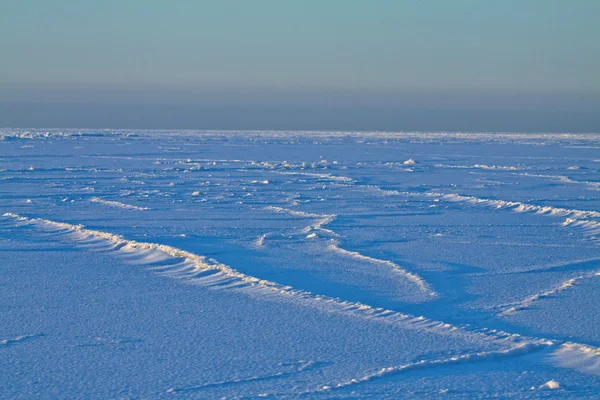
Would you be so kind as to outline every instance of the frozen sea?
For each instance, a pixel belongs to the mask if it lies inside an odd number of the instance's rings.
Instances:
[[[33,130],[3,129],[0,138],[0,399],[187,399],[238,398],[346,399],[457,398],[592,399],[600,396],[600,135],[423,133],[142,131],[126,130]]]

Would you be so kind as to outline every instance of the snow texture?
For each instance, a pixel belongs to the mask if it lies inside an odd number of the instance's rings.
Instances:
[[[600,204],[598,200],[600,134],[360,132],[37,130],[0,129],[0,370],[0,399],[99,398],[481,398],[597,398],[600,394]]]

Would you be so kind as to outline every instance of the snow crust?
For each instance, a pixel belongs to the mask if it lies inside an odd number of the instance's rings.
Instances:
[[[2,394],[8,398],[551,398],[594,398],[600,396],[600,314],[600,204],[598,200],[598,134],[528,134],[381,132],[255,132],[0,129],[0,361]]]

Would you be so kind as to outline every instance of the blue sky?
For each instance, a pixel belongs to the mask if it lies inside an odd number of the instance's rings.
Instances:
[[[389,108],[402,114],[414,110],[433,112],[427,120],[453,110],[494,113],[534,111],[541,114],[548,111],[582,118],[575,130],[589,130],[599,125],[593,112],[600,103],[600,23],[600,2],[595,0],[521,0],[483,1],[468,0],[286,1],[159,1],[155,0],[85,1],[4,0],[0,4],[0,89],[0,117],[8,123],[28,123],[14,118],[14,109],[35,102],[40,113],[49,106],[66,117],[56,123],[68,124],[69,105],[100,104],[107,109],[123,103],[131,107],[194,106],[201,111],[218,105],[225,129],[228,109],[263,113],[264,122],[248,128],[269,127],[269,106],[288,106],[292,112],[304,107],[307,119],[316,118],[309,109],[331,107],[343,121],[343,111]],[[402,121],[379,128],[373,114],[374,129],[415,129],[403,126]],[[125,121],[117,114],[105,117],[106,127]],[[336,129],[336,123],[327,119],[322,129]],[[194,128],[203,128],[201,120],[189,119]],[[217,127],[219,118],[213,118],[210,128]],[[302,128],[291,120],[288,128]]]

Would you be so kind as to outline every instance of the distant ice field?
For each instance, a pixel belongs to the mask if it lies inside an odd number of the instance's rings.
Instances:
[[[0,371],[0,399],[68,399],[355,398],[600,398],[600,134],[506,134],[345,132],[64,130],[0,129]]]

